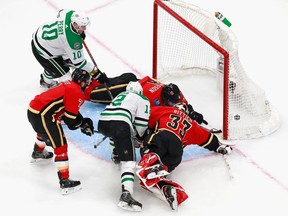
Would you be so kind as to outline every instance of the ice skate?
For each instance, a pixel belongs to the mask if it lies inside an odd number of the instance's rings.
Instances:
[[[118,153],[117,153],[115,148],[114,147],[111,155],[111,159],[114,163],[115,164],[117,165],[120,164],[120,159]]]
[[[55,86],[58,85],[58,82],[53,80],[50,80],[53,82],[49,83],[45,82],[43,75],[41,73],[40,78],[40,86],[44,88],[50,88]]]
[[[60,180],[59,182],[61,190],[62,195],[67,195],[78,191],[82,189],[81,187],[81,183],[80,181],[76,181],[66,178],[68,179],[62,179],[60,176],[59,172],[58,171],[58,176]]]
[[[170,206],[172,210],[177,210],[178,208],[177,194],[176,190],[173,186],[169,185],[164,185],[162,189],[162,192],[165,197],[167,202]]]
[[[129,191],[125,190],[122,193],[121,197],[120,198],[120,202],[118,204],[119,207],[125,210],[134,211],[141,211],[142,209],[142,204],[135,200],[131,195]]]
[[[44,149],[42,152],[34,151],[33,151],[31,156],[32,158],[30,162],[33,163],[35,163],[47,161],[51,161],[54,155],[52,152],[48,152],[48,151]]]

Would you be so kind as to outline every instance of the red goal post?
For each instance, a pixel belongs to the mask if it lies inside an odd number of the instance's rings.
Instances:
[[[196,6],[180,0],[154,0],[154,7],[153,30],[153,77],[161,81],[165,80],[166,77],[181,76],[202,74],[213,75],[219,84],[219,89],[223,92],[222,113],[223,118],[222,123],[223,139],[248,139],[255,138],[267,135],[277,130],[280,124],[280,119],[278,114],[266,97],[265,92],[254,83],[247,75],[241,64],[238,54],[238,42],[234,34],[229,27],[228,27],[208,12]]]

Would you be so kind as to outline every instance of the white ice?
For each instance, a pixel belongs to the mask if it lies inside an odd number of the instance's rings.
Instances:
[[[120,196],[120,172],[112,163],[98,159],[77,149],[77,145],[69,144],[69,153],[71,178],[81,180],[83,188],[80,192],[66,196],[60,194],[54,163],[41,166],[29,164],[35,134],[27,119],[26,112],[30,100],[41,91],[39,84],[39,77],[42,69],[32,54],[30,43],[32,34],[41,23],[54,18],[59,9],[66,8],[86,11],[93,22],[88,30],[86,41],[100,68],[110,76],[118,75],[124,72],[133,71],[139,76],[151,75],[152,65],[152,30],[153,0],[100,0],[96,1],[88,0],[75,1],[67,0],[0,0],[1,30],[1,90],[1,134],[0,179],[1,215],[78,215],[82,214],[97,215],[130,215],[131,213],[118,208],[117,204]],[[189,199],[178,209],[177,214],[186,216],[241,215],[265,215],[288,216],[288,181],[287,166],[288,162],[287,121],[287,77],[288,72],[287,67],[288,33],[287,28],[288,12],[288,0],[223,1],[189,0],[193,3],[212,13],[220,10],[232,23],[232,28],[239,41],[239,53],[241,61],[249,76],[264,89],[271,102],[279,111],[282,121],[280,129],[271,135],[258,139],[237,142],[235,150],[228,158],[234,178],[230,180],[223,160],[219,154],[184,162],[172,173],[172,178],[186,189]],[[134,197],[143,204],[143,211],[137,215],[175,215],[164,202],[141,189],[136,180]],[[217,114],[205,107],[199,107],[211,119]]]

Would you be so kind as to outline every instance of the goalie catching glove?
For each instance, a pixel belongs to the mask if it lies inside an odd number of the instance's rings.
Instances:
[[[82,123],[80,127],[81,128],[81,132],[89,136],[93,135],[94,134],[94,130],[93,121],[89,118],[83,118]]]
[[[205,119],[204,121],[204,118],[202,114],[195,111],[194,110],[191,104],[186,105],[188,106],[189,113],[188,115],[191,119],[195,121],[199,124],[205,123],[204,124],[208,125],[208,123]]]

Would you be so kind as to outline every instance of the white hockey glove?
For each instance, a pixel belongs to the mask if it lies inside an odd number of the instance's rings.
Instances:
[[[232,147],[228,145],[221,144],[216,150],[217,153],[224,154],[230,154],[232,151]]]

